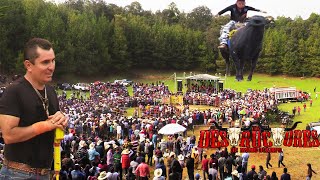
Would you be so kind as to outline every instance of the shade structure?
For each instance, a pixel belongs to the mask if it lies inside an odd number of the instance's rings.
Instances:
[[[186,131],[186,128],[184,126],[177,124],[168,124],[166,125],[160,129],[158,133],[161,134],[167,135],[171,135]]]

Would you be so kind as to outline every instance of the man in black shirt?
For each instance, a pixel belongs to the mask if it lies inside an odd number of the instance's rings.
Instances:
[[[285,172],[281,175],[280,180],[291,180],[291,177],[289,173],[287,173],[287,168],[284,168],[283,172]]]
[[[249,180],[253,180],[254,178],[253,179],[254,175],[256,175],[257,174],[255,170],[255,165],[252,165],[251,167],[251,171],[249,171],[247,175],[248,179]]]
[[[186,161],[186,166],[189,179],[190,180],[194,180],[194,160],[191,156],[189,152],[186,156],[187,160]]]
[[[258,9],[248,6],[245,5],[245,0],[237,0],[235,4],[229,6],[219,12],[218,13],[217,15],[219,16],[228,11],[232,12],[231,13],[230,21],[224,26],[222,28],[220,32],[221,34],[219,39],[220,41],[220,46],[217,47],[220,48],[226,48],[227,46],[227,42],[230,29],[235,26],[236,23],[239,22],[243,23],[245,20],[247,16],[247,13],[249,10],[256,11],[264,13],[267,13],[264,11],[262,11]]]
[[[50,42],[44,39],[38,38],[33,38],[26,43],[24,54],[24,65],[26,69],[25,76],[17,80],[7,88],[0,101],[0,125],[5,143],[4,160],[3,166],[0,172],[0,179],[12,178],[29,179],[49,179],[50,175],[49,171],[53,161],[53,153],[54,131],[57,127],[63,129],[67,126],[67,118],[60,111],[57,96],[53,87],[46,84],[51,81],[55,67],[55,55]]]

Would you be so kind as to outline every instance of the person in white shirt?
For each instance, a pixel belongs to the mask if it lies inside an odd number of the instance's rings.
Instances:
[[[218,166],[214,163],[210,164],[209,165],[209,171],[208,169],[209,177],[211,175],[212,176],[212,180],[218,180],[218,172],[216,166]]]
[[[246,169],[245,170],[246,173],[247,171],[247,166],[249,157],[249,153],[246,152],[242,154],[242,168]]]
[[[122,131],[122,127],[118,124],[116,127],[117,133],[117,139],[120,139]]]

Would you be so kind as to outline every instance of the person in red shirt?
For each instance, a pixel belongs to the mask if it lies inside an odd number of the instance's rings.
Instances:
[[[210,155],[211,159],[209,160],[209,164],[214,164],[215,166],[213,167],[217,169],[218,161],[215,156],[215,154],[212,154]]]
[[[129,153],[130,153],[129,149],[124,149],[121,154],[121,160],[122,170],[126,171],[125,172],[126,175],[128,172],[128,170],[130,166],[130,160]]]
[[[301,110],[300,106],[298,106],[297,111],[298,111],[298,115],[300,115]]]
[[[209,175],[209,171],[208,173],[209,167],[209,159],[208,161],[207,156],[205,153],[204,158],[202,161],[202,165],[203,175],[203,179],[206,180],[206,173],[208,177]]]
[[[145,159],[143,156],[141,159],[141,162],[137,167],[135,171],[135,172],[139,178],[141,180],[148,180],[150,177],[150,171],[149,166],[145,163]]]

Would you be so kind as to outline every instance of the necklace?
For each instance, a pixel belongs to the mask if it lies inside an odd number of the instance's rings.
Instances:
[[[42,102],[44,110],[46,113],[48,117],[49,115],[49,110],[48,112],[49,105],[49,101],[47,97],[47,94],[46,87],[44,88],[45,92],[45,97],[42,96],[39,91],[35,88],[34,88],[38,96]]]

